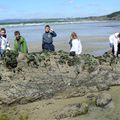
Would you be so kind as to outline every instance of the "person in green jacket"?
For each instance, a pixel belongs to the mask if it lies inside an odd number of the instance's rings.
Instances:
[[[27,44],[25,39],[21,36],[19,31],[15,31],[14,35],[15,34],[14,46],[14,50],[17,52],[23,53],[26,54],[28,53],[28,49]]]

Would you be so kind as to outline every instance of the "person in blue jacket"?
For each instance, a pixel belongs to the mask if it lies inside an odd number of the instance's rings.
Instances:
[[[49,25],[46,25],[45,28],[45,33],[43,34],[42,41],[42,49],[45,50],[51,51],[55,51],[55,46],[53,44],[53,37],[56,37],[58,35],[53,31],[55,30],[51,29]]]

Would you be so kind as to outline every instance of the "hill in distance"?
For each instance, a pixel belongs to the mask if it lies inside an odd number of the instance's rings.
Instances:
[[[120,19],[120,11],[118,11],[107,15],[101,16],[94,16],[82,18],[79,17],[75,18],[57,18],[43,19],[12,19],[0,20],[0,24],[15,24],[24,23],[22,24],[27,23],[47,23],[62,22],[76,22],[82,20],[97,20],[101,21],[108,20],[115,20],[119,21]]]

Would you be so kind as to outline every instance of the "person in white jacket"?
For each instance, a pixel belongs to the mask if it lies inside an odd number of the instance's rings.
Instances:
[[[71,35],[71,39],[69,43],[71,47],[70,51],[70,55],[74,55],[72,56],[76,55],[80,55],[82,52],[82,47],[80,39],[78,39],[78,37],[76,33],[74,31]]]
[[[5,28],[1,28],[0,31],[0,58],[1,58],[6,50],[10,50],[10,43],[9,45],[8,41]]]
[[[111,49],[112,47],[112,52],[115,57],[118,57],[118,54],[120,54],[120,33],[114,33],[116,34],[112,34],[109,38],[110,44]]]

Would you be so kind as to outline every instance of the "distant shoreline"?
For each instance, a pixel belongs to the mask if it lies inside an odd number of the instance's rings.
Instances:
[[[14,26],[12,27],[16,26],[20,26],[31,25],[37,25],[52,24],[68,24],[73,23],[71,24],[76,23],[82,23],[93,22],[97,22],[112,21],[120,21],[120,11],[116,12],[106,15],[102,16],[95,16],[80,18],[81,17],[73,18],[58,18],[42,19],[12,19],[0,20],[0,26]]]
[[[31,22],[25,23],[6,23],[0,24],[1,27],[18,27],[31,26],[42,26],[47,24],[52,25],[60,25],[73,24],[78,24],[91,23],[95,23],[104,22],[108,22],[108,20],[99,21],[97,20],[80,20],[82,21],[78,21],[64,22],[58,22],[60,21],[56,22],[49,22],[51,23],[47,22],[35,22],[29,23]],[[115,22],[117,22],[116,20]],[[112,21],[112,20],[111,19],[111,21]],[[119,22],[119,21],[118,20],[118,22]]]

